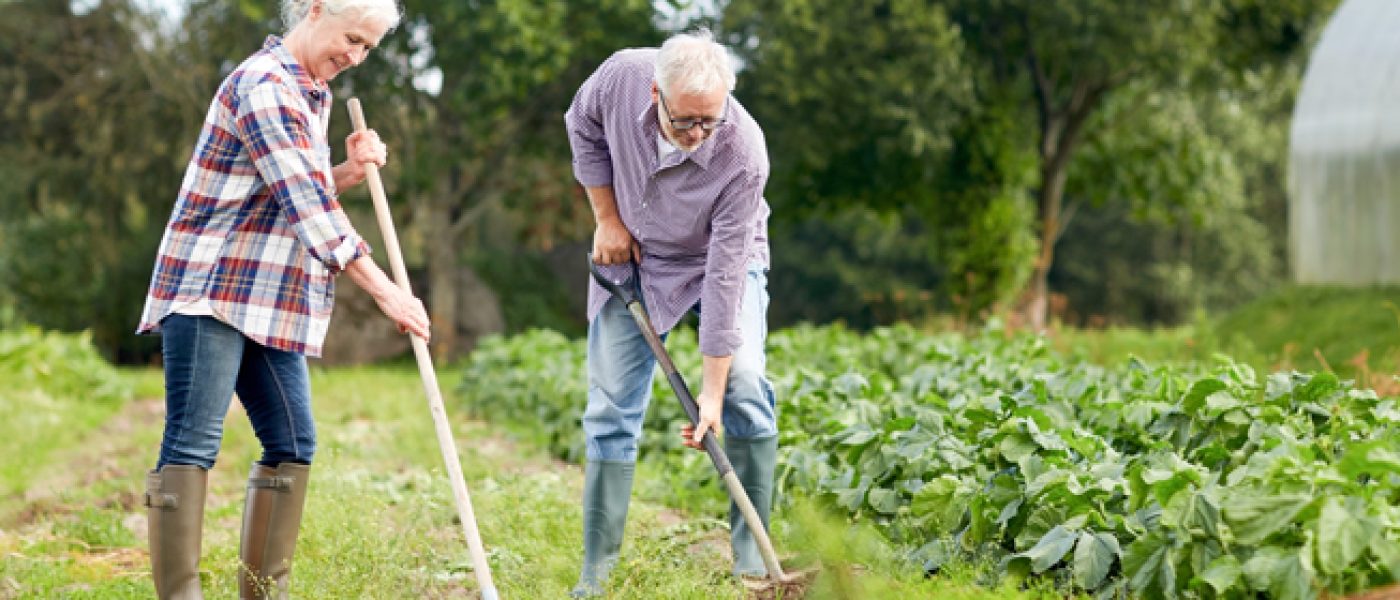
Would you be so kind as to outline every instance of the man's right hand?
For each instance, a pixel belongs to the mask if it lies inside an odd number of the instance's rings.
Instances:
[[[593,259],[595,263],[601,265],[620,264],[631,260],[640,264],[640,248],[620,219],[613,218],[599,222],[594,234],[593,245]]]

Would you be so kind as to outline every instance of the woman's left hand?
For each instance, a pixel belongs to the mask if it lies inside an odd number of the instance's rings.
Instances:
[[[347,162],[362,170],[366,164],[372,163],[379,167],[387,165],[387,146],[381,142],[377,132],[371,129],[354,132],[347,137],[346,144],[348,158]]]

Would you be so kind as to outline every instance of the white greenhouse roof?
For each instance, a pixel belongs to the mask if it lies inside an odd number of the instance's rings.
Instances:
[[[1295,106],[1291,130],[1290,155],[1290,247],[1295,279],[1303,283],[1353,284],[1400,283],[1400,242],[1393,233],[1400,231],[1400,111],[1400,0],[1346,0],[1331,18],[1311,56]]]

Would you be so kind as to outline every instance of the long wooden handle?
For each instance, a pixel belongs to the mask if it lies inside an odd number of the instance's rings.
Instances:
[[[423,338],[411,334],[411,341],[435,425],[440,448],[450,478],[459,516],[469,548],[476,577],[484,600],[496,600],[498,596],[494,586],[467,489],[427,343]],[[365,164],[366,178],[396,284],[405,291],[411,293],[411,288],[377,165]],[[356,97],[347,102],[355,131],[366,131],[367,127],[360,103]]]

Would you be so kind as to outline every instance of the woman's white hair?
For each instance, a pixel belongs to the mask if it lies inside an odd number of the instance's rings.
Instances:
[[[734,90],[736,79],[732,60],[726,48],[715,41],[712,33],[707,29],[702,28],[690,33],[683,33],[672,36],[663,43],[655,60],[655,78],[663,93],[697,94],[710,93],[722,85],[727,92]]]
[[[397,0],[281,0],[281,13],[287,32],[296,27],[309,13],[312,6],[317,3],[321,3],[325,12],[334,15],[339,15],[349,12],[358,12],[361,19],[374,19],[388,24],[388,31],[396,28],[401,19],[401,12]]]

